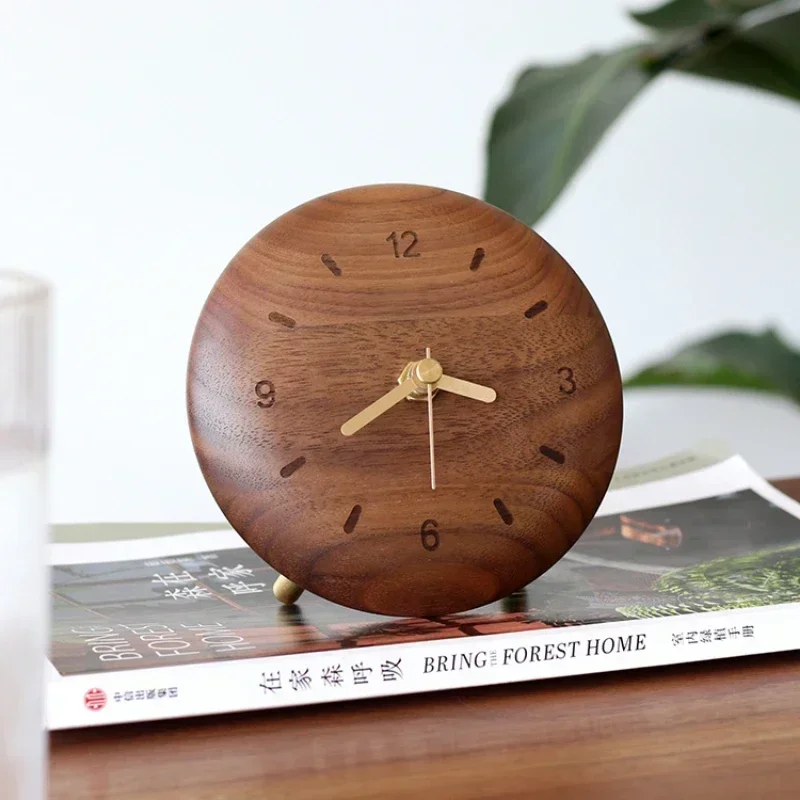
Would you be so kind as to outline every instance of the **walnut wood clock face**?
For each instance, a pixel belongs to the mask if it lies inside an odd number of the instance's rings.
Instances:
[[[188,408],[193,443],[203,475],[226,518],[250,546],[273,567],[303,588],[343,605],[387,615],[435,616],[475,608],[516,591],[553,565],[576,541],[595,513],[607,489],[618,454],[622,421],[621,381],[614,349],[600,312],[576,273],[542,238],[509,215],[474,198],[435,188],[403,184],[346,189],[303,204],[265,227],[236,254],[211,291],[200,315],[191,349],[188,379]]]

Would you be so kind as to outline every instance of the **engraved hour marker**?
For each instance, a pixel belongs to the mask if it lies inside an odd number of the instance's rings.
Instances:
[[[524,316],[529,319],[534,317],[543,312],[548,308],[548,304],[545,300],[540,300],[524,312]]]
[[[306,458],[301,456],[292,461],[281,468],[280,473],[281,477],[288,478],[304,465],[306,462]]]
[[[347,519],[344,524],[344,531],[349,534],[353,532],[359,520],[362,510],[362,505],[355,505],[352,509]]]
[[[291,318],[281,314],[277,312],[271,312],[267,318],[271,321],[280,324],[288,328],[294,328],[296,324],[295,320]]]
[[[497,498],[493,501],[494,506],[502,520],[507,525],[511,525],[513,522],[513,515],[501,499]]]
[[[475,251],[471,262],[469,267],[471,271],[477,271],[481,264],[485,256],[485,250],[479,246]]]
[[[559,464],[563,464],[565,462],[565,458],[564,454],[543,444],[539,449],[539,452],[546,457]]]
[[[338,277],[342,275],[342,271],[334,259],[328,254],[323,254],[321,258],[322,262],[330,271],[333,275]]]

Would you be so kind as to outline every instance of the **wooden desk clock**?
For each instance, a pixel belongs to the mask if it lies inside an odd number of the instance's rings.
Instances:
[[[295,603],[304,589],[342,605],[384,615],[432,617],[476,608],[518,591],[558,561],[586,529],[606,493],[618,455],[622,424],[622,394],[619,368],[609,332],[590,293],[564,259],[530,228],[506,213],[473,197],[428,186],[389,184],[351,188],[311,200],[271,222],[242,247],[218,278],[199,316],[190,351],[187,385],[190,432],[200,468],[211,492],[228,521],[254,551],[281,574],[273,590],[282,602]]]

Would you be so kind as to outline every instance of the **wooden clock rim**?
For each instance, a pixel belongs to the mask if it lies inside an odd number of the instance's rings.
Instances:
[[[239,269],[240,261],[254,241],[268,238],[277,225],[291,216],[313,207],[319,203],[329,203],[340,204],[344,207],[361,192],[378,193],[387,189],[393,192],[401,192],[405,189],[422,192],[420,196],[407,199],[408,204],[422,199],[440,196],[444,198],[453,197],[459,198],[477,209],[476,218],[487,213],[504,215],[517,225],[524,225],[507,213],[484,201],[461,192],[423,184],[394,182],[381,184],[363,184],[320,195],[296,206],[277,217],[252,236],[227,264],[215,282],[204,304],[193,335],[187,372],[187,381],[191,382],[193,373],[197,371],[197,346],[201,324],[218,292],[226,288],[226,275]],[[201,473],[215,501],[229,523],[250,546],[269,564],[275,568],[271,560],[255,547],[253,533],[243,532],[241,524],[226,497],[226,491],[220,488],[214,466],[204,462],[200,452],[203,448],[202,437],[198,431],[197,416],[192,407],[191,392],[187,392],[187,407],[192,443],[200,464]],[[525,226],[526,236],[532,236],[539,246],[554,254],[573,274],[583,293],[588,297],[593,309],[592,313],[608,340],[610,360],[608,366],[614,370],[619,387],[619,429],[613,449],[612,465],[591,517],[595,515],[608,489],[621,446],[622,414],[621,378],[618,363],[608,327],[589,290],[570,266],[550,244],[535,231]],[[366,314],[355,322],[378,324],[384,321],[401,322],[406,316],[393,312],[388,318]],[[313,321],[306,324],[300,323],[296,325],[296,332],[300,333],[305,328],[309,330],[322,327]],[[327,316],[324,326],[333,328],[343,323],[334,315]],[[471,319],[471,315],[460,313],[448,313],[441,319]],[[293,579],[300,578],[299,574],[284,569],[284,574]],[[329,221],[327,225],[334,236],[338,223]],[[364,206],[374,205],[373,199],[365,198],[359,202]],[[497,317],[503,314],[486,312],[485,317]],[[474,308],[481,308],[483,301],[478,297]],[[327,596],[313,587],[308,587],[310,591]],[[327,597],[335,602],[350,605],[342,600]],[[409,319],[416,319],[420,314],[409,313]],[[363,609],[380,614],[387,612]],[[390,616],[399,615],[389,611]],[[281,246],[285,246],[285,239]]]

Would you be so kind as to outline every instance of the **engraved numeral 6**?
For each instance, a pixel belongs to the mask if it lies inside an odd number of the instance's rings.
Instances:
[[[411,257],[419,257],[421,253],[412,251],[418,242],[418,236],[414,231],[406,230],[400,235],[400,239],[412,238],[412,240],[402,253],[402,257],[406,258]],[[394,256],[397,258],[401,257],[398,245],[398,238],[397,233],[393,231],[384,241],[391,241],[394,249]]]
[[[259,399],[257,405],[262,408],[269,408],[275,403],[275,385],[269,380],[261,380],[255,386],[255,394]]]
[[[428,551],[435,551],[439,546],[440,542],[439,533],[436,529],[438,524],[434,519],[429,519],[422,523],[420,534],[423,547]]]

